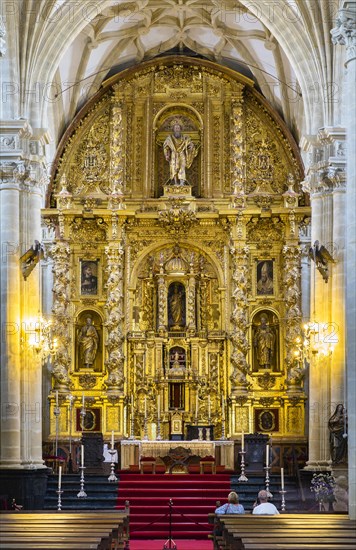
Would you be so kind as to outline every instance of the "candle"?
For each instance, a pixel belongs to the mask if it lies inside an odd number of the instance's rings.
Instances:
[[[159,420],[160,417],[160,396],[158,393],[157,400],[157,414]]]
[[[55,393],[56,397],[56,407],[58,407],[58,391],[57,389]]]
[[[111,434],[111,447],[113,450],[114,446],[114,431],[112,431]]]
[[[84,410],[85,406],[85,403],[84,392],[82,395],[82,407]]]
[[[266,467],[270,466],[269,465],[269,444],[267,444],[266,447]]]
[[[144,402],[144,416],[146,419],[147,415],[147,398],[145,395]]]
[[[242,429],[241,442],[241,450],[244,451],[244,432]]]
[[[284,468],[281,468],[281,489],[284,490]]]
[[[198,393],[196,393],[196,397],[195,410],[195,416],[197,419],[198,415],[199,405],[199,400]]]
[[[84,445],[81,445],[81,466],[84,467]]]
[[[62,470],[62,466],[59,466],[59,470],[58,483],[58,489],[59,491],[61,490],[61,486]]]
[[[222,395],[222,419],[225,420],[225,402],[223,392]]]
[[[134,408],[134,398],[132,393],[131,395],[131,413],[133,416]]]
[[[210,394],[208,397],[208,418],[210,421],[211,413],[211,403]]]

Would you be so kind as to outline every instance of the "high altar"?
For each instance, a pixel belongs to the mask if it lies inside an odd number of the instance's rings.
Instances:
[[[53,273],[53,322],[51,328],[55,351],[51,364],[52,386],[49,390],[50,420],[48,443],[58,436],[61,448],[68,449],[68,442],[80,438],[82,431],[102,432],[107,441],[114,430],[115,440],[144,439],[143,446],[159,439],[187,439],[191,426],[213,426],[215,440],[238,439],[243,432],[268,434],[286,445],[305,442],[303,381],[306,367],[298,354],[297,342],[301,335],[300,283],[303,270],[301,245],[307,236],[310,211],[300,185],[302,170],[297,148],[284,124],[246,77],[202,59],[163,57],[126,70],[109,80],[76,118],[62,139],[43,216]]]

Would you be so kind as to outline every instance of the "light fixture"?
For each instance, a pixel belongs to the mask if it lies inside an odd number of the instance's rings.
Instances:
[[[53,334],[52,322],[44,318],[39,315],[37,319],[24,324],[26,328],[24,330],[29,334],[28,339],[28,345],[37,355],[41,354],[43,358],[47,357],[56,353],[58,346],[57,338]]]

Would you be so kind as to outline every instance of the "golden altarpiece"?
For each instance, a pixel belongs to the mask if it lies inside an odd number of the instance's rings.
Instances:
[[[80,112],[63,138],[58,152],[52,184],[43,218],[54,236],[49,250],[53,263],[53,330],[58,350],[52,360],[51,423],[49,441],[55,436],[54,407],[59,401],[59,441],[81,436],[83,395],[89,415],[83,428],[101,432],[108,439],[114,430],[115,439],[170,439],[176,430],[186,439],[192,426],[213,426],[213,437],[238,439],[242,432],[272,434],[277,441],[304,442],[305,367],[295,356],[295,341],[301,330],[300,281],[301,260],[300,231],[308,223],[309,209],[301,189],[302,169],[296,146],[281,120],[247,78],[205,60],[171,57],[152,61],[128,70],[106,82],[94,99]],[[173,131],[181,132],[177,139],[185,143],[174,159],[168,144],[177,142]],[[172,178],[175,163],[178,177]]]

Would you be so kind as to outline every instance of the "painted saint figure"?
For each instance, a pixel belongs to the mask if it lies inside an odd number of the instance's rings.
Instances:
[[[163,149],[166,160],[170,163],[170,178],[173,183],[177,185],[184,185],[186,181],[186,169],[190,168],[194,159],[196,156],[198,151],[190,137],[182,134],[182,128],[179,122],[175,121],[173,124],[173,133],[166,138],[163,145]]]
[[[85,367],[92,367],[96,357],[98,347],[99,339],[99,335],[95,327],[92,323],[92,318],[88,316],[86,319],[86,324],[82,328],[79,334],[78,342],[80,347],[80,356],[83,363]]]
[[[267,262],[264,262],[261,268],[260,277],[258,280],[257,285],[257,294],[260,295],[273,294],[273,280],[270,273],[270,268]]]
[[[275,334],[273,329],[268,324],[266,315],[261,315],[260,321],[260,325],[257,329],[254,336],[254,340],[253,344],[256,352],[257,360],[259,368],[267,369],[272,367],[273,359],[274,355],[275,341]]]
[[[184,304],[183,302],[184,294],[181,287],[176,283],[173,288],[173,292],[169,296],[170,324],[171,328],[181,328],[184,323]]]

